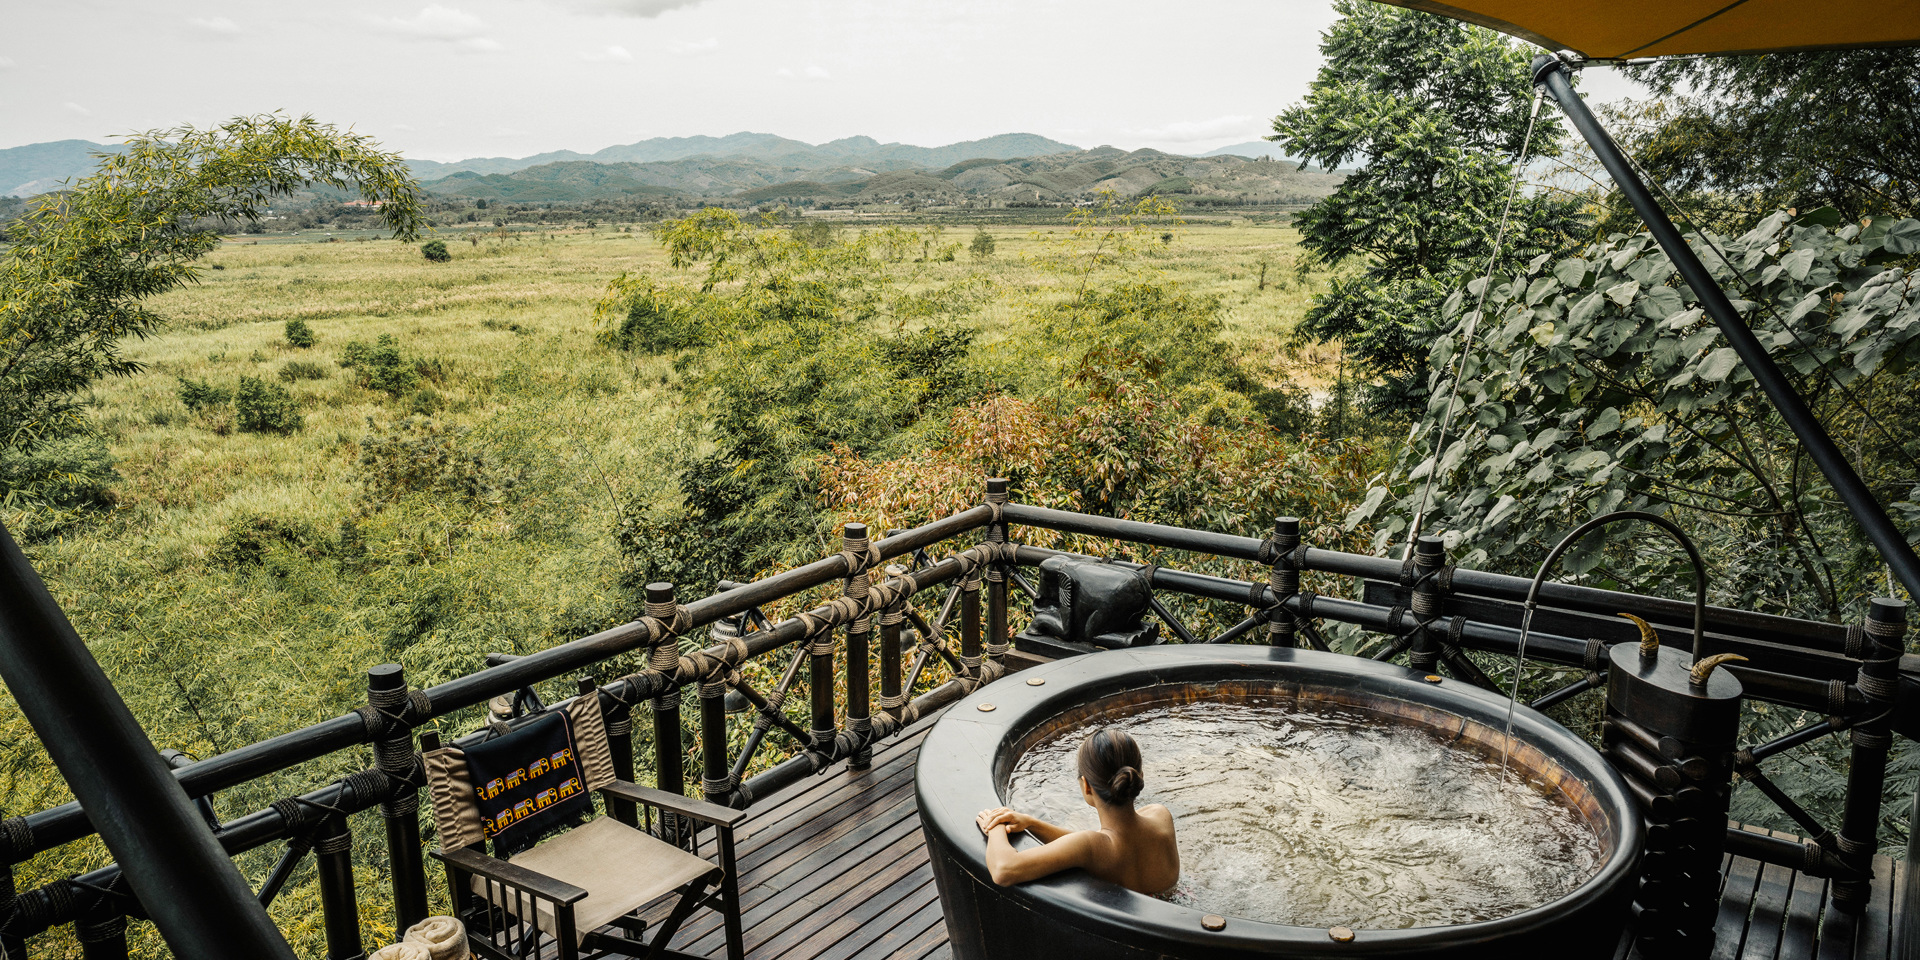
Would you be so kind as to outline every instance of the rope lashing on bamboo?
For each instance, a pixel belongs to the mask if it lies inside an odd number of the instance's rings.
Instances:
[[[1004,491],[996,493],[990,490],[985,496],[985,505],[991,510],[991,515],[982,545],[1008,546],[1004,518],[1004,506],[1008,499],[1008,494]],[[985,578],[991,582],[1000,583],[1006,579],[1004,571],[995,562],[985,570]],[[1013,558],[1010,549],[1004,558],[1007,562],[1011,562]],[[1002,559],[996,556],[994,562]]]
[[[627,675],[608,687],[609,695],[626,704],[617,690],[651,690],[662,684],[673,687],[700,682],[717,671],[731,670],[748,659],[749,649],[746,637],[733,637],[721,642],[719,652],[710,648],[679,653],[676,645],[656,641],[647,669]],[[861,616],[870,615],[897,599],[906,600],[922,588],[915,575],[907,574],[873,585],[864,600],[854,601],[844,596],[790,618],[803,626],[802,641],[811,645],[824,633],[831,644],[832,629]],[[675,637],[692,628],[691,617],[684,607],[662,605],[657,613],[649,604],[649,614],[636,621],[646,625],[651,638]],[[998,560],[1014,558],[1015,547],[1012,543],[981,544],[943,560],[957,565],[963,578]],[[670,660],[663,651],[674,651]]]
[[[677,670],[681,659],[676,639],[694,626],[691,614],[676,601],[661,601],[647,600],[646,613],[642,620],[649,632],[649,666],[653,671],[661,673]],[[654,697],[653,707],[656,712],[672,710],[678,707],[678,688]],[[707,671],[698,671],[703,677]]]

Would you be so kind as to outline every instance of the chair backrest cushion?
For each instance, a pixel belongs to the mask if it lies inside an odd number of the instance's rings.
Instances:
[[[444,850],[462,849],[483,842],[486,836],[475,789],[468,776],[468,768],[464,751],[450,744],[425,753],[423,758],[430,789],[431,804],[439,841]]]
[[[465,748],[469,780],[475,792],[484,831],[501,850],[526,848],[540,835],[573,818],[591,813],[591,802],[567,716],[559,711],[535,718],[507,734]]]

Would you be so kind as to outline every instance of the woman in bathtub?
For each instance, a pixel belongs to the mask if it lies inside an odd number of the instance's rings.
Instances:
[[[1125,732],[1099,729],[1084,740],[1078,752],[1079,781],[1085,801],[1099,813],[1100,829],[1071,831],[1003,807],[982,811],[975,820],[987,838],[986,862],[995,884],[1010,885],[1044,877],[1069,868],[1082,868],[1094,876],[1148,895],[1162,895],[1179,880],[1180,868],[1173,819],[1166,807],[1156,804],[1135,808],[1134,802],[1144,786],[1141,753],[1137,743]],[[1042,841],[1040,845],[1016,850],[1008,837],[1023,831]]]

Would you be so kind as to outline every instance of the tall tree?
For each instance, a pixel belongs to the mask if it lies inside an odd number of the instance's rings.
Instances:
[[[1273,120],[1274,139],[1295,155],[1329,168],[1360,160],[1338,190],[1296,219],[1304,246],[1332,266],[1354,258],[1365,264],[1358,276],[1337,276],[1308,312],[1299,332],[1316,340],[1345,340],[1349,354],[1377,384],[1371,401],[1379,408],[1410,412],[1424,391],[1427,347],[1436,332],[1441,305],[1463,276],[1484,270],[1514,174],[1513,162],[1527,136],[1532,99],[1528,51],[1497,33],[1438,16],[1356,0],[1338,0],[1339,19],[1322,37],[1324,63],[1305,100]],[[1560,245],[1573,226],[1574,201],[1524,192],[1517,196],[1506,243],[1508,263]],[[1562,133],[1550,112],[1540,111],[1528,156],[1557,155]]]
[[[399,237],[412,238],[423,221],[416,185],[398,154],[380,151],[371,139],[312,120],[275,114],[235,119],[215,128],[153,131],[129,138],[124,152],[102,156],[98,171],[62,192],[50,194],[6,227],[0,262],[0,501],[32,528],[101,493],[112,476],[111,459],[89,426],[82,392],[105,377],[131,375],[141,366],[120,353],[123,340],[151,336],[165,321],[144,301],[197,279],[196,261],[220,244],[218,225],[256,221],[274,200],[315,182],[351,191],[380,204],[381,218]]]
[[[1920,211],[1920,158],[1911,147],[1920,137],[1920,50],[1901,49],[1791,53],[1689,59],[1636,68],[1635,77],[1649,84],[1658,99],[1629,105],[1618,112],[1630,123],[1615,123],[1624,146],[1667,188],[1686,197],[1686,206],[1716,229],[1739,233],[1776,209],[1833,206],[1849,221],[1868,216],[1910,217]]]

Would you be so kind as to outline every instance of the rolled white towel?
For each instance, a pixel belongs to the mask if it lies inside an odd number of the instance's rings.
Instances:
[[[433,960],[433,955],[426,945],[418,942],[404,941],[380,949],[371,955],[369,960]]]
[[[430,956],[422,960],[467,960],[471,955],[464,926],[455,918],[447,916],[436,916],[427,918],[407,929],[403,937],[404,942],[420,944],[428,949]]]

